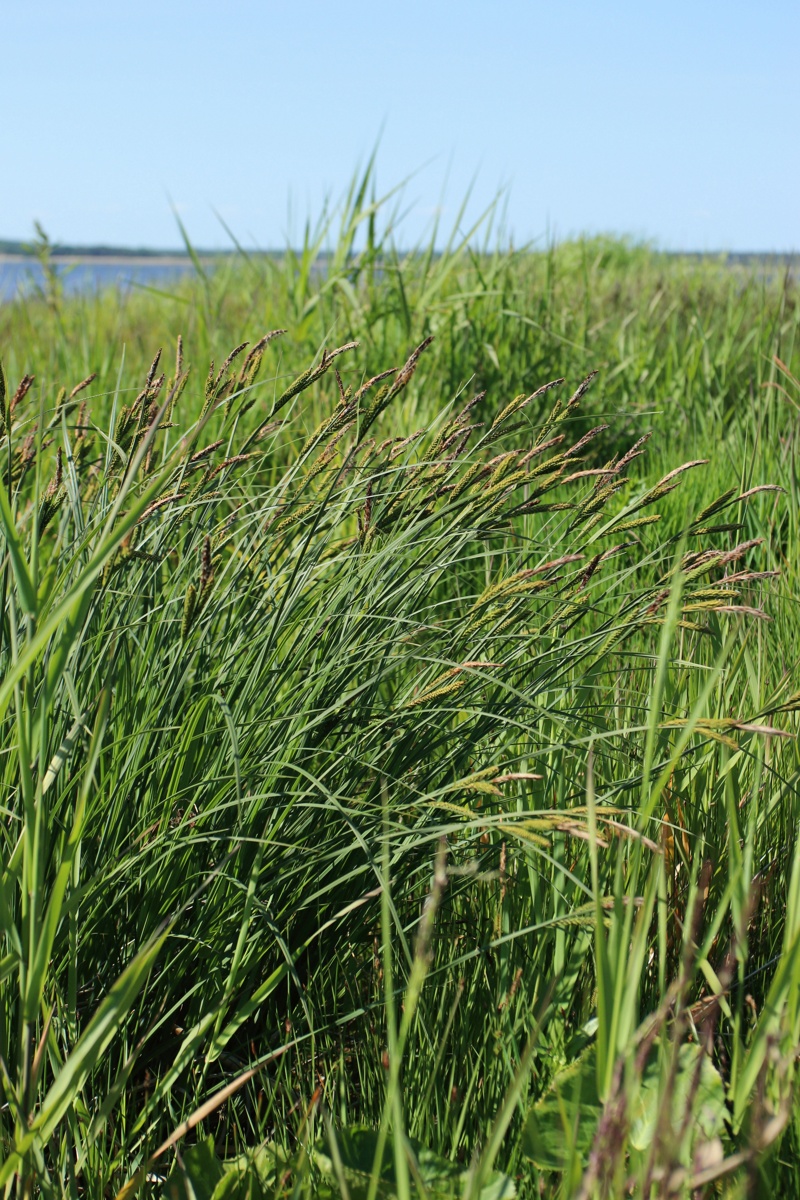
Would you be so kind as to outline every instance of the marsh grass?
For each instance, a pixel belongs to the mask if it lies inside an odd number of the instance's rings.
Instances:
[[[795,384],[797,309],[790,281],[773,285],[598,242],[537,255],[473,250],[471,241],[402,258],[376,230],[380,209],[355,190],[325,272],[313,271],[325,230],[279,264],[250,258],[163,296],[23,300],[0,311],[6,361],[0,506],[4,540],[0,710],[4,804],[1,904],[2,1181],[12,1194],[107,1196],[187,1191],[215,1178],[221,1194],[510,1195],[595,1196],[787,1192],[796,1180],[795,1056],[800,1039],[800,877],[797,864]],[[175,361],[152,354],[170,331]]]

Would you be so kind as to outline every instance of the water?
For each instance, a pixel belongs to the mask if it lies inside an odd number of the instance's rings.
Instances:
[[[186,258],[167,255],[150,257],[98,255],[84,257],[66,257],[54,260],[66,294],[89,293],[111,287],[126,291],[138,286],[148,286],[168,290],[178,280],[194,271],[194,265]],[[782,279],[787,273],[794,283],[800,281],[800,263],[797,255],[767,254],[730,254],[726,255],[680,254],[684,259],[701,261],[707,259],[718,262],[722,257],[729,267],[739,267],[763,276],[767,283]],[[0,303],[13,299],[16,295],[30,293],[44,284],[44,273],[39,261],[18,255],[0,255]],[[203,266],[213,270],[213,260],[205,260]],[[316,268],[324,271],[324,259]]]
[[[56,261],[56,266],[66,294],[94,292],[111,286],[125,290],[138,286],[149,286],[168,289],[172,283],[195,270],[188,260],[165,258],[102,258],[92,259]],[[28,294],[43,286],[45,276],[39,261],[21,257],[0,256],[0,302],[10,300],[20,294]]]

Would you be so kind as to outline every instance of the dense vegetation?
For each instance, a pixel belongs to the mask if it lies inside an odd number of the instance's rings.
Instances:
[[[354,192],[323,268],[328,224],[282,260],[240,256],[171,290],[63,297],[54,270],[44,291],[2,307],[0,735],[4,789],[0,844],[1,1181],[13,1196],[450,1196],[793,1195],[799,1187],[800,1111],[793,1092],[800,1033],[800,871],[797,725],[798,297],[793,283],[598,240],[540,252],[476,249],[475,237],[402,256],[378,230],[381,211]]]

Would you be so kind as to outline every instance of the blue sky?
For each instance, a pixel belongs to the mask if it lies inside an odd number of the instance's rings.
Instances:
[[[326,196],[337,199],[378,141],[377,185],[384,192],[411,174],[404,198],[410,208],[399,241],[409,245],[426,232],[437,212],[448,230],[471,184],[466,224],[504,188],[506,224],[517,243],[596,232],[623,233],[674,249],[800,250],[800,4],[795,0],[636,0],[512,0],[406,1],[209,0],[4,0],[0,49],[0,238],[29,237],[35,218],[58,240],[166,247],[178,244],[173,202],[197,245],[210,247],[228,244],[215,209],[246,244],[272,248],[296,240],[305,217],[317,215]]]

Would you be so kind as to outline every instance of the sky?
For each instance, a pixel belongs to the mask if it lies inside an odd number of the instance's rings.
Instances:
[[[335,205],[374,150],[377,195],[404,183],[398,244],[412,247],[438,224],[440,244],[457,225],[463,233],[499,195],[505,235],[518,245],[597,233],[624,235],[675,250],[800,251],[800,3],[796,0],[403,0],[283,0],[3,0],[0,51],[0,238],[28,239],[37,219],[56,242],[162,248],[180,245],[176,212],[197,247],[220,248],[231,244],[221,220],[248,247],[275,248],[300,240],[305,220],[318,218],[326,200]]]

